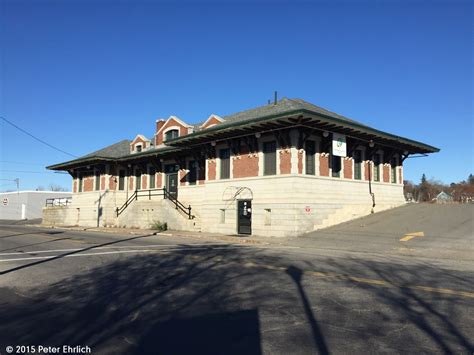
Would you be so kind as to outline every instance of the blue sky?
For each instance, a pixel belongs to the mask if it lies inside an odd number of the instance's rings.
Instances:
[[[280,97],[301,98],[379,129],[441,147],[441,152],[425,158],[406,160],[404,177],[418,182],[422,173],[448,183],[465,179],[473,170],[473,7],[470,1],[406,1],[221,2],[95,1],[5,1],[0,4],[1,71],[0,114],[38,137],[75,155],[80,156],[126,138],[131,139],[138,133],[152,136],[156,119],[175,115],[190,123],[201,121],[213,113],[224,115],[263,104],[278,90]],[[9,180],[20,178],[21,189],[32,189],[54,183],[70,188],[70,176],[45,171],[44,166],[68,160],[68,156],[50,149],[0,121],[1,137],[0,179]],[[15,188],[13,182],[0,180],[0,191]]]

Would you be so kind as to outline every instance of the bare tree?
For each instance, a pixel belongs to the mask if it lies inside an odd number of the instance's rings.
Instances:
[[[52,183],[50,183],[49,186],[48,185],[50,191],[57,191],[64,192],[68,191],[67,189],[59,185]]]

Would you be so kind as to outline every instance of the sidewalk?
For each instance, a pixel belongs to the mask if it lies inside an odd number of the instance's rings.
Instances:
[[[158,236],[178,237],[197,239],[204,241],[215,241],[236,244],[253,244],[268,245],[273,244],[282,245],[289,241],[291,238],[264,237],[254,236],[230,235],[203,232],[183,231],[169,230],[162,232],[156,230],[146,229],[118,228],[119,227],[101,227],[67,226],[45,226],[43,227],[50,228],[83,231],[98,232],[118,234],[130,234],[134,235],[147,234],[154,234]]]

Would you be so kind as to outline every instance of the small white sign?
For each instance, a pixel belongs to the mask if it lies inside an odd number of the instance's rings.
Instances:
[[[8,206],[9,202],[9,199],[8,198],[4,198],[2,202],[3,206]]]
[[[332,154],[336,156],[345,157],[346,157],[347,153],[346,146],[347,148],[346,141],[346,136],[341,134],[335,133],[333,133],[332,150]]]

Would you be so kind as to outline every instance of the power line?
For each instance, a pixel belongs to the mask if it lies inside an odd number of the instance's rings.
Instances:
[[[47,174],[51,174],[56,172],[44,171],[27,171],[9,170],[0,170],[1,173],[7,172],[12,173],[32,173]]]
[[[48,143],[30,133],[23,129],[19,127],[15,124],[4,117],[2,116],[0,116],[0,118],[6,122],[20,131],[36,140],[45,145],[53,149],[63,153],[72,157],[76,158],[78,157],[74,155],[67,152]]]
[[[27,165],[31,165],[44,166],[48,164],[31,163],[27,162],[11,161],[4,160],[0,160],[0,163],[10,164]]]

